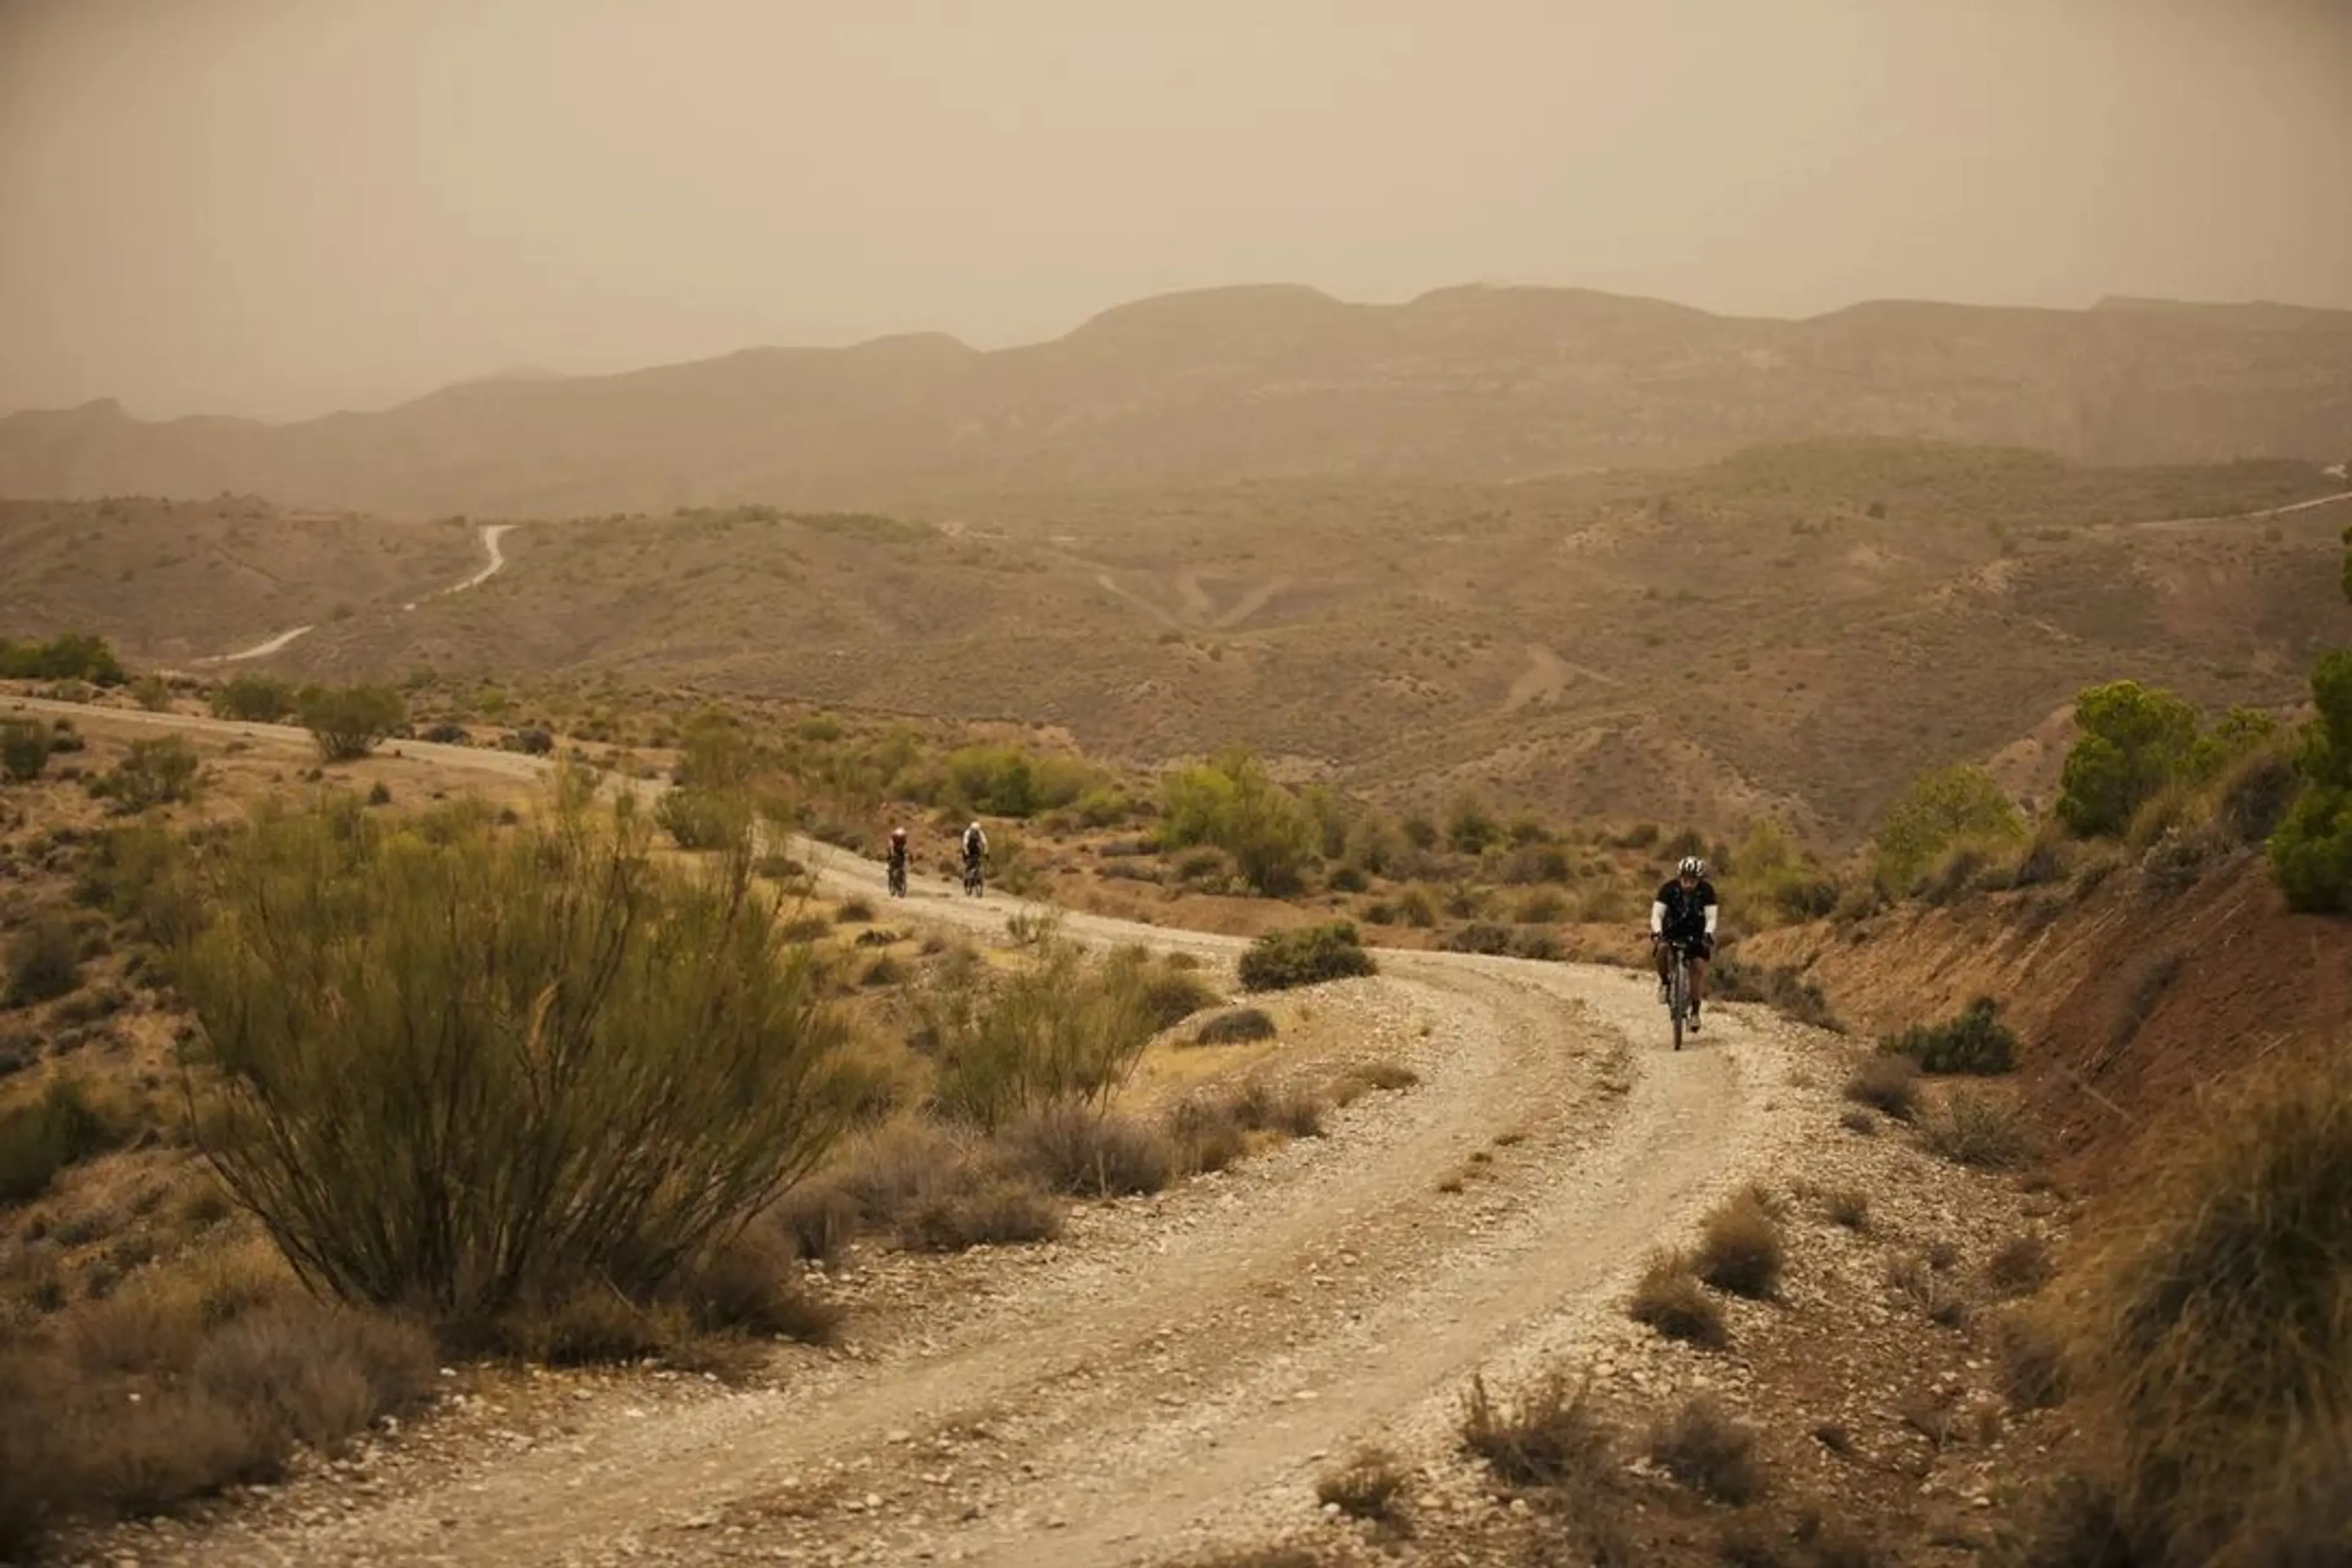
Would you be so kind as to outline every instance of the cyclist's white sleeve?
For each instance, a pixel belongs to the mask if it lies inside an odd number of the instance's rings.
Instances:
[[[1665,911],[1665,907],[1662,900],[1654,900],[1650,916],[1650,930],[1654,936],[1662,934]]]
[[[1712,938],[1717,932],[1718,907],[1714,904],[1708,904],[1705,910],[1706,933]]]

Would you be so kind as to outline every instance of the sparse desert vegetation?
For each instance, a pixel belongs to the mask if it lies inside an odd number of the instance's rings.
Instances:
[[[1654,1255],[1646,1265],[1628,1309],[1632,1315],[1668,1338],[1685,1341],[1706,1348],[1721,1349],[1727,1342],[1727,1330],[1722,1308],[1706,1290],[1692,1258],[1687,1253],[1665,1251]]]
[[[1040,509],[971,535],[908,517],[731,507],[582,521],[561,552],[520,531],[513,570],[414,612],[445,668],[403,668],[389,596],[471,530],[395,531],[352,567],[355,597],[257,672],[130,668],[89,636],[3,649],[31,693],[236,727],[176,734],[82,713],[7,716],[0,793],[0,1392],[33,1419],[7,1436],[0,1530],[16,1542],[309,1469],[432,1400],[443,1360],[492,1381],[530,1366],[761,1379],[814,1343],[893,1377],[940,1299],[982,1312],[1118,1276],[1149,1324],[1193,1248],[1218,1247],[1201,1321],[1259,1289],[1301,1340],[1503,1220],[1665,1092],[1639,1043],[1588,1040],[1619,979],[1486,960],[1626,959],[1663,868],[1705,854],[1736,923],[1716,994],[1883,1042],[1835,1099],[1847,1058],[1761,1010],[1727,1009],[1729,1046],[1790,1065],[1756,1081],[1802,1108],[1829,1180],[1739,1190],[1644,1268],[1614,1326],[1657,1408],[1629,1412],[1622,1370],[1541,1373],[1505,1400],[1473,1380],[1459,1456],[1338,1451],[1313,1488],[1344,1521],[1598,1561],[1869,1562],[1865,1533],[1984,1544],[1967,1521],[1892,1502],[1894,1475],[2011,1479],[2021,1452],[2063,1452],[2075,1479],[2053,1501],[2160,1562],[2247,1547],[2158,1481],[2211,1499],[2268,1464],[2284,1543],[2333,1530],[2327,1356],[2245,1358],[2227,1313],[2317,1345],[2330,1261],[2210,1304],[2211,1257],[2290,1258],[2325,1215],[2324,1160],[2258,1166],[2263,1197],[2170,1194],[2134,1259],[2077,1229],[2076,1177],[2034,1167],[2052,1142],[2119,1134],[2152,1092],[2132,1077],[2214,1003],[2200,901],[2267,862],[2297,903],[2326,908],[2330,665],[2310,731],[2282,722],[2289,663],[2322,626],[2305,582],[2322,526],[2143,528],[2142,500],[2298,492],[2293,473],[2148,475],[1867,442],[1745,455],[1664,484],[1624,475],[1445,495],[1332,486],[1142,502],[1163,535]],[[2066,946],[2132,898],[2192,923],[2119,976],[2110,1008],[1977,977],[2005,951]],[[1622,718],[1655,691],[1604,653],[1671,605],[1737,633],[1738,711],[1686,689],[1675,732]],[[953,831],[983,816],[1005,905],[880,904],[858,866],[894,821],[917,832],[919,877],[951,875]],[[297,531],[264,506],[57,508],[100,559],[167,518],[207,549]],[[1499,1058],[1484,1009],[1515,1009],[1580,1097],[1571,1116],[1536,1086],[1450,1123]],[[1082,1312],[1043,1327],[1089,1349],[1106,1384],[1167,1356],[1171,1403],[1222,1379],[1168,1335],[1122,1341]],[[1291,1187],[1351,1196],[1362,1155],[1419,1160],[1385,1188],[1409,1245],[1345,1207],[1310,1223],[1281,1206]],[[763,659],[667,652],[665,616],[688,582],[718,650],[754,617],[775,631]],[[1082,932],[1087,913],[1210,931],[1190,960]],[[1722,586],[1695,588],[1646,564],[1661,526],[1720,553]],[[971,713],[957,694],[971,670],[1028,689],[1054,725]],[[415,743],[549,763],[569,783],[551,808],[526,772],[454,773]],[[2260,1423],[2181,1370],[2210,1356],[2304,1421]],[[1793,1489],[1826,1455],[1874,1515],[1863,1534]],[[2241,612],[2229,647],[2186,621],[2179,581],[2226,584]],[[1841,1405],[1809,1371],[1832,1348],[1888,1385]],[[567,605],[569,647],[498,662],[469,650],[541,638],[547,597]],[[1463,538],[1461,585],[1411,573],[1435,526]],[[390,1107],[432,1107],[436,1159],[411,1161]],[[1523,1510],[1442,1508],[1472,1468]],[[2274,1105],[2255,1114],[2284,1147],[2326,1145]],[[924,631],[887,642],[803,611],[827,611]],[[2088,1082],[2081,1120],[2052,1129],[2050,1095]],[[1809,627],[1829,615],[1858,629],[1832,661]],[[1575,538],[1574,585],[1530,542]],[[307,757],[260,727],[291,718],[314,733]],[[2150,681],[2081,685],[2116,656]],[[2155,1268],[2156,1235],[2207,1273]],[[2191,1441],[2255,1457],[2200,1470]],[[68,1465],[37,1434],[90,1434]],[[1007,639],[1013,603],[1051,632]],[[1955,969],[1926,993],[1904,958]],[[1538,621],[1590,602],[1591,626]]]

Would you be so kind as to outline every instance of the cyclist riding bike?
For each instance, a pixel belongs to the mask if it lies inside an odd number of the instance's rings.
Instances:
[[[903,826],[892,828],[887,847],[887,881],[892,896],[903,896],[906,890],[909,857],[909,847],[908,831]]]
[[[1714,954],[1718,911],[1717,892],[1706,876],[1705,863],[1695,856],[1681,859],[1675,878],[1661,886],[1653,903],[1650,924],[1663,1001],[1668,989],[1670,948],[1678,945],[1685,952],[1691,984],[1690,1027],[1697,1031],[1708,963]]]
[[[961,843],[965,885],[968,890],[977,892],[981,885],[982,867],[987,849],[987,840],[979,822],[973,819],[965,829]]]

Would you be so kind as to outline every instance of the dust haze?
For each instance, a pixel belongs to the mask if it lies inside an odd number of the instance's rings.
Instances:
[[[0,410],[116,396],[146,417],[209,411],[286,417],[389,403],[451,381],[526,366],[598,372],[778,342],[828,343],[938,329],[986,347],[1055,335],[1107,305],[1174,288],[1282,279],[1373,301],[1471,280],[1574,284],[1745,313],[1806,314],[1884,296],[2080,307],[2106,293],[2352,306],[2352,6],[2333,3],[1961,4],[1895,6],[1875,0],[1688,0],[1638,8],[1597,1],[1197,3],[1155,14],[1056,0],[979,7],[885,0],[855,8],[738,0],[578,4],[572,0],[8,0],[0,17]]]

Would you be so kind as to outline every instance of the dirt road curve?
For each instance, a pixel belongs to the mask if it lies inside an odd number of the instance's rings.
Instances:
[[[502,571],[507,563],[501,543],[501,538],[514,528],[512,524],[479,525],[477,537],[485,553],[485,564],[463,580],[448,587],[425,596],[435,598],[465,592],[484,583]],[[403,606],[404,610],[415,611],[422,600],[409,602]]]
[[[646,1409],[620,1398],[583,1401],[559,1432],[314,1508],[257,1509],[141,1558],[149,1563],[565,1564],[763,1561],[1110,1564],[1146,1561],[1313,1521],[1312,1480],[1331,1458],[1367,1439],[1420,1455],[1441,1449],[1467,1378],[1574,1347],[1609,1319],[1648,1247],[1678,1237],[1717,1194],[1777,1163],[1797,1133],[1770,1106],[1791,1068],[1784,1026],[1760,1011],[1717,1015],[1696,1049],[1670,1053],[1650,985],[1615,971],[1455,954],[1384,955],[1381,978],[1324,988],[1312,1005],[1371,1054],[1410,1062],[1423,1076],[1416,1089],[1360,1100],[1314,1139],[1152,1198],[1086,1209],[1064,1246],[975,1257],[956,1296],[913,1304],[867,1359],[789,1356],[775,1385]],[[905,914],[995,931],[1017,906],[918,879]],[[1237,942],[1072,914],[1071,933],[1231,957]],[[509,753],[403,743],[405,754],[509,776],[544,766]],[[240,732],[264,743],[308,744],[297,731],[109,710],[110,721]],[[804,844],[820,877],[878,896],[880,867]]]

